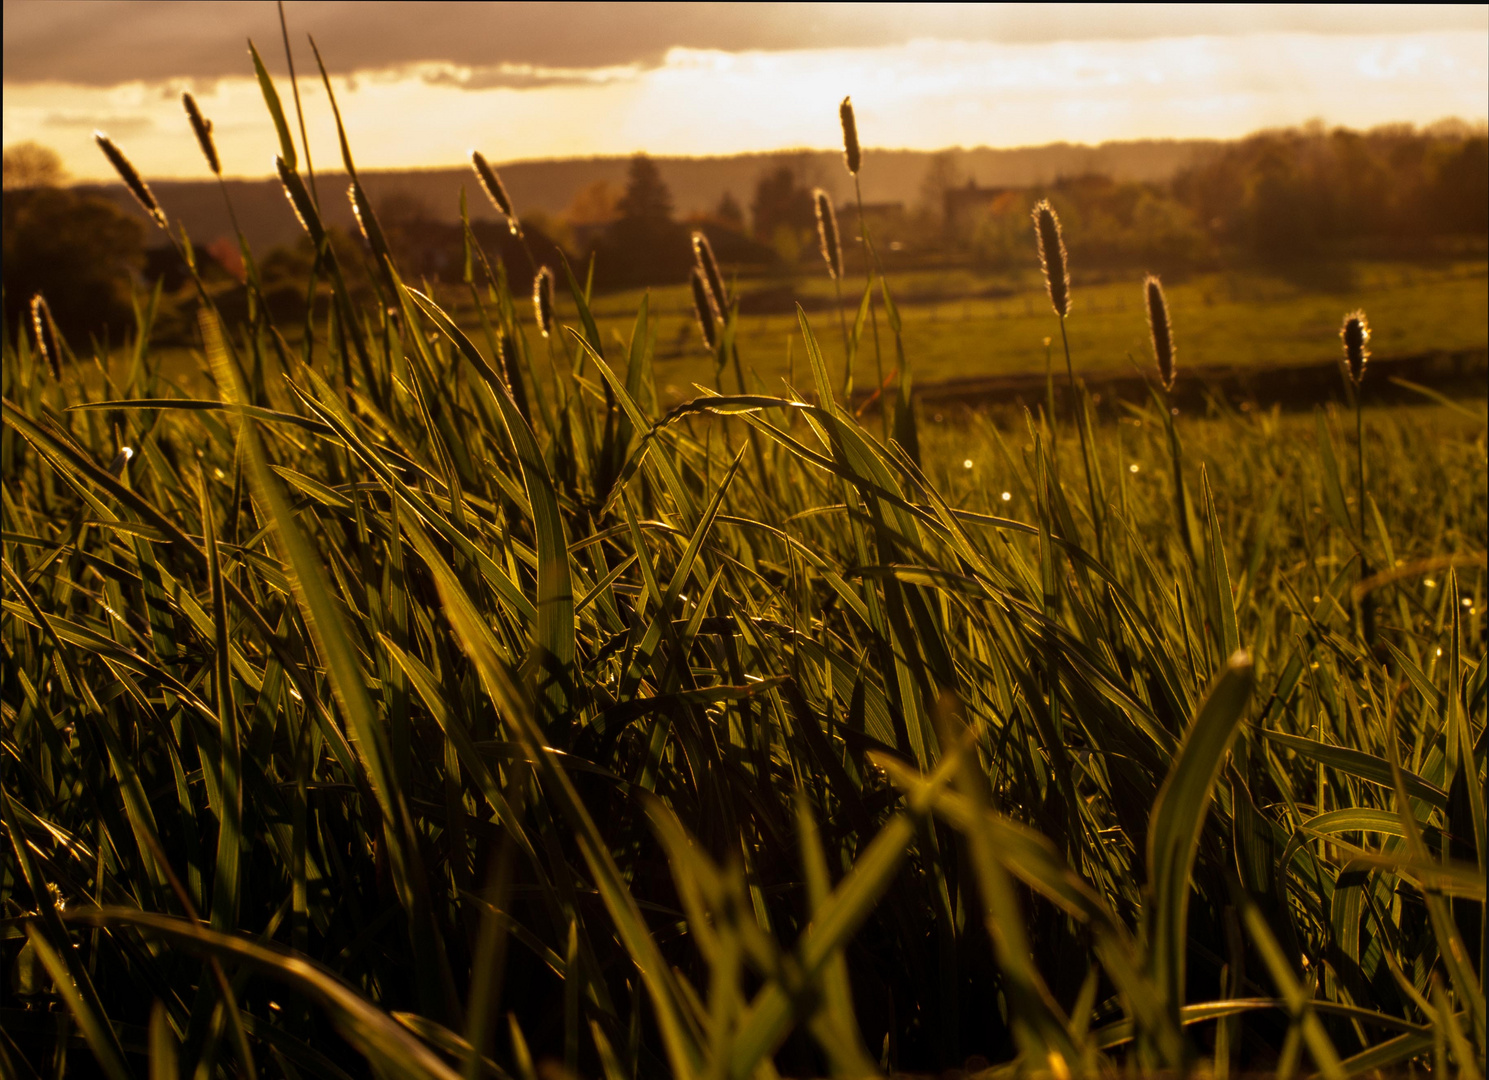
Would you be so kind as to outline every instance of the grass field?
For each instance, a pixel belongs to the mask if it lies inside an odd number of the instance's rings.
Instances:
[[[1482,1075],[1485,1060],[1486,654],[1489,441],[1483,402],[1175,416],[1162,389],[1096,427],[1087,401],[1005,422],[922,423],[894,384],[884,416],[862,426],[842,403],[830,311],[771,323],[741,344],[742,362],[782,365],[788,327],[799,395],[685,396],[664,349],[670,320],[639,297],[609,297],[595,319],[575,287],[546,339],[533,330],[525,297],[479,280],[468,333],[385,262],[391,309],[355,311],[336,273],[336,320],[298,329],[201,313],[198,397],[178,394],[144,331],[109,376],[46,335],[6,340],[3,364],[0,859],[0,1070],[7,1075],[773,1079],[784,1076]],[[1483,266],[1412,286],[1363,269],[1349,297],[1291,295],[1259,278],[1189,282],[1170,291],[1180,362],[1258,363],[1240,330],[1265,307],[1280,350],[1337,351],[1340,315],[1362,301],[1438,348],[1463,347],[1430,313],[1484,305]],[[907,304],[899,341],[881,307],[881,345],[907,354],[919,380],[977,355],[1039,370],[1057,317],[1018,295],[968,303],[983,319]],[[1079,373],[1146,355],[1137,285],[1080,286],[1070,326]],[[370,208],[363,212],[369,244],[387,254]],[[297,205],[313,239],[322,226],[307,198]]]
[[[1223,365],[1260,369],[1329,360],[1344,305],[1366,306],[1372,318],[1374,351],[1384,357],[1479,350],[1489,347],[1489,263],[1467,259],[1433,266],[1365,261],[1343,264],[1308,282],[1256,271],[1200,274],[1167,288],[1172,317],[1184,340],[1181,363],[1192,367]],[[903,317],[903,337],[917,383],[1044,371],[1043,339],[1051,333],[1044,288],[1032,250],[1027,271],[1008,274],[922,271],[894,277],[890,283]],[[1072,351],[1086,376],[1127,375],[1150,356],[1139,273],[1087,284],[1075,279],[1075,306],[1069,326]],[[698,331],[687,288],[651,289],[651,307],[657,318],[659,380],[669,401],[693,395],[693,383],[714,386],[714,367]],[[789,371],[787,342],[798,335],[794,313],[739,316],[738,344],[743,364],[769,393],[778,393]],[[597,297],[593,311],[606,341],[628,334],[641,293],[629,292]],[[842,363],[842,340],[831,311],[815,314],[825,353],[834,367]],[[791,290],[808,301],[831,302],[834,294],[824,271],[819,277],[794,279]],[[876,368],[871,342],[864,344],[856,373],[858,386],[874,385]],[[865,287],[862,281],[845,283],[845,310],[850,326]],[[881,340],[885,376],[896,366],[891,341]],[[746,281],[737,287],[743,294],[775,283]],[[804,386],[804,368],[796,366],[797,387]]]

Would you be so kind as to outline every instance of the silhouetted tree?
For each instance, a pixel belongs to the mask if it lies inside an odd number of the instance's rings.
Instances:
[[[1445,154],[1438,168],[1428,201],[1435,214],[1434,224],[1440,233],[1483,233],[1489,229],[1489,140],[1481,136],[1464,140],[1456,149]]]
[[[1419,130],[1407,124],[1386,125],[1364,132],[1325,129],[1320,125],[1261,133],[1228,145],[1176,176],[1170,189],[1216,240],[1265,258],[1286,258],[1308,252],[1356,252],[1384,246],[1395,251],[1421,250],[1444,236],[1483,236],[1489,224],[1489,143],[1480,127],[1450,121]]]
[[[632,158],[628,171],[626,189],[615,206],[621,220],[655,225],[672,221],[673,206],[671,192],[661,178],[660,172],[654,162],[643,153]]]
[[[59,155],[50,148],[32,141],[27,141],[5,148],[3,152],[3,189],[7,192],[14,190],[39,187],[53,187],[65,180],[65,173]]]
[[[740,232],[744,231],[745,224],[743,210],[731,192],[726,191],[721,198],[713,214],[714,219],[720,224]]]
[[[758,182],[751,208],[753,231],[758,239],[768,243],[773,242],[780,227],[810,232],[815,230],[815,214],[810,190],[801,183],[797,171],[789,165],[781,165],[761,176]]]
[[[597,280],[606,285],[624,286],[650,284],[679,283],[686,279],[692,260],[686,228],[674,221],[672,196],[654,162],[644,154],[638,154],[631,160],[625,190],[615,207],[618,217],[607,229],[594,248]]]
[[[143,226],[105,198],[47,186],[7,190],[3,203],[3,281],[6,324],[14,329],[35,292],[44,294],[59,329],[81,346],[86,335],[109,330],[118,335],[133,323],[130,295],[132,277],[142,266]]]

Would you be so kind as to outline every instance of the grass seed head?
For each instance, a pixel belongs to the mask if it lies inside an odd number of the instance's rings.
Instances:
[[[727,308],[726,296],[718,264],[706,235],[702,231],[694,230],[691,235],[691,239],[696,265],[704,276],[713,310],[718,317],[722,318]]]
[[[1066,252],[1057,215],[1048,200],[1042,200],[1034,209],[1033,213],[1038,241],[1040,257],[1049,296],[1055,311],[1062,318],[1068,316],[1070,304],[1068,267]]]
[[[1344,362],[1347,375],[1356,386],[1361,384],[1369,355],[1368,344],[1370,337],[1370,330],[1364,310],[1356,310],[1346,316],[1340,334],[1344,347]]]
[[[347,196],[360,232],[366,241],[371,245],[371,237],[368,227],[368,223],[364,216],[363,207],[358,197],[358,188],[356,183],[348,184]]]
[[[182,94],[182,102],[200,147],[213,173],[220,177],[221,173],[220,162],[212,135],[212,124],[201,113],[191,94],[187,92]]]
[[[850,174],[857,175],[861,165],[861,153],[856,126],[856,120],[850,97],[845,97],[840,106],[840,117],[843,133],[846,166]]]
[[[701,268],[695,266],[690,275],[694,312],[705,342],[710,352],[716,352],[718,344],[717,315],[711,297],[705,274]]]
[[[497,336],[497,346],[495,356],[499,373],[510,390],[511,387],[511,374],[516,362],[515,346],[506,329],[498,329]]]
[[[318,215],[303,182],[296,171],[288,165],[283,157],[276,155],[275,160],[276,170],[287,198],[302,228],[316,245],[320,244],[323,234]]]
[[[540,331],[545,338],[550,336],[553,325],[553,309],[554,275],[547,266],[542,266],[536,273],[533,286],[533,299],[535,314]]]
[[[147,214],[163,229],[167,228],[166,216],[150,190],[133,165],[110,139],[101,132],[95,131],[94,138],[98,145]]]
[[[1164,390],[1172,390],[1176,375],[1175,356],[1170,322],[1165,298],[1160,279],[1154,275],[1147,275],[1144,283],[1146,306],[1153,348]]]
[[[480,152],[472,150],[471,155],[472,164],[483,189],[492,203],[506,219],[512,235],[521,235],[521,229],[519,220],[513,209],[511,200],[499,176]]]
[[[31,300],[31,314],[36,343],[38,351],[47,362],[55,379],[60,381],[61,377],[60,363],[61,359],[55,333],[55,329],[47,303],[42,294],[36,293]]]
[[[819,188],[814,191],[814,199],[821,251],[832,278],[837,281],[842,275],[842,256],[835,213],[830,196],[823,189]]]

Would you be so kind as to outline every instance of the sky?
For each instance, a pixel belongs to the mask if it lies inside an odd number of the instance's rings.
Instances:
[[[954,146],[1015,146],[1144,138],[1228,137],[1315,120],[1358,128],[1458,117],[1478,124],[1489,118],[1489,5],[1069,5],[380,3],[292,1],[284,4],[312,156],[319,165],[338,158],[334,125],[307,35],[319,46],[359,169],[458,166],[475,147],[495,162],[622,154],[701,155],[840,146],[837,103],[851,94],[864,146],[931,150]],[[210,120],[227,175],[272,175],[277,139],[254,76],[246,41],[254,40],[295,123],[277,9],[271,1],[4,0],[3,142],[37,141],[56,150],[75,181],[113,178],[91,138],[96,128],[109,134],[148,179],[209,176],[179,102],[189,90]]]

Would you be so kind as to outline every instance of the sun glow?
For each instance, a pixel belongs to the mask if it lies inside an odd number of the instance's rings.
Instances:
[[[623,154],[713,155],[837,145],[835,103],[851,92],[867,145],[921,149],[958,145],[1006,146],[1156,137],[1228,137],[1317,117],[1356,128],[1401,121],[1424,123],[1449,115],[1483,118],[1489,86],[1483,35],[1467,30],[1404,35],[1271,33],[1140,40],[1005,44],[919,40],[882,47],[733,52],[690,48],[671,48],[658,64],[575,69],[507,63],[485,68],[426,62],[332,78],[353,147],[362,168],[401,168],[460,164],[463,148],[480,144],[497,160]],[[109,179],[109,169],[90,143],[94,127],[112,134],[151,177],[196,177],[204,170],[178,103],[181,90],[190,89],[214,124],[226,174],[269,175],[277,142],[254,80],[246,76],[205,80],[176,79],[99,88],[46,82],[5,86],[4,129],[6,145],[30,139],[55,147],[77,179]],[[314,156],[329,163],[338,153],[324,93],[316,80],[300,80]]]

